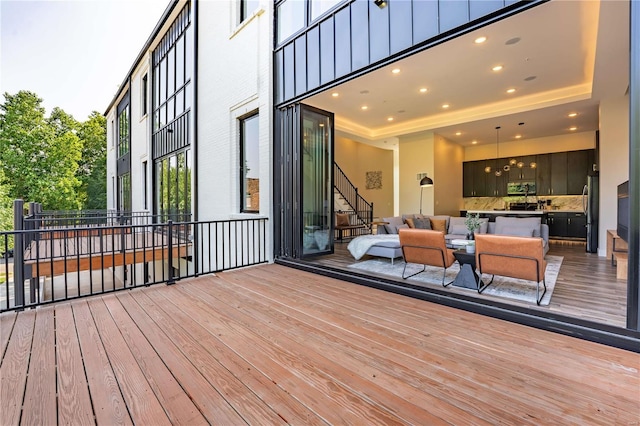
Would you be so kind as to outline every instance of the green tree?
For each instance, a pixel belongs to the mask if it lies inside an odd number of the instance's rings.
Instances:
[[[9,196],[9,190],[8,186],[5,182],[4,174],[0,166],[0,232],[13,230],[13,207],[12,200]],[[13,247],[13,236],[7,236],[6,241],[4,237],[0,237],[0,253],[1,253]]]
[[[79,195],[83,202],[83,207],[87,209],[106,209],[107,197],[107,177],[106,170],[107,152],[106,129],[106,118],[95,110],[84,123],[80,124],[77,135],[83,143],[82,154],[78,169],[77,176],[81,183],[79,191]]]
[[[4,93],[5,101],[0,107],[0,164],[5,176],[4,182],[8,187],[9,198],[23,198],[26,202],[31,201],[41,202],[44,209],[77,209],[81,206],[77,191],[81,183],[76,174],[82,151],[82,144],[77,134],[77,122],[69,115],[57,108],[53,111],[49,119],[45,119],[45,111],[41,105],[42,101],[36,94],[28,91],[21,91],[14,95]]]

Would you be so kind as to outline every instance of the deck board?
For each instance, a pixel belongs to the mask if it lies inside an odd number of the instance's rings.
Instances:
[[[96,423],[105,425],[116,424],[129,425],[133,424],[122,395],[116,377],[108,358],[97,328],[86,300],[73,302],[72,306],[81,352],[82,360],[87,377],[87,381],[92,398]]]
[[[139,366],[135,356],[131,353],[114,320],[111,316],[106,306],[103,298],[89,300],[89,305],[110,363],[112,367],[123,396],[134,423],[140,424],[171,425],[170,420]]]
[[[276,265],[263,265],[178,281],[174,286],[159,285],[69,302],[0,316],[0,325],[10,324],[10,334],[2,359],[2,425],[36,421],[41,424],[99,424],[269,424],[589,424],[600,425],[637,423],[640,406],[640,354],[614,348]],[[53,396],[58,388],[57,418],[45,407],[35,407],[35,390]]]
[[[14,425],[19,424],[25,387],[27,382],[27,372],[29,365],[36,315],[36,311],[22,312],[16,319],[7,348],[0,365],[0,411],[2,414],[2,421],[4,425]]]
[[[41,425],[53,424],[57,421],[56,392],[56,369],[50,367],[56,365],[55,352],[55,338],[54,307],[48,306],[37,311],[34,329],[31,356],[28,373],[28,379],[24,397],[24,407],[21,421],[26,424]]]
[[[57,367],[60,372],[58,383],[58,421],[62,424],[75,424],[88,425],[94,423],[94,418],[90,395],[82,361],[81,353],[72,309],[70,304],[63,304],[56,307],[55,311],[56,329],[56,353]]]
[[[6,349],[12,332],[16,317],[17,316],[15,312],[11,312],[11,314],[4,315],[0,316],[0,360],[2,360]]]

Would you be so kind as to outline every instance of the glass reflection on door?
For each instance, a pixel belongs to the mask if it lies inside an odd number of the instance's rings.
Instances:
[[[302,133],[300,158],[302,183],[301,189],[302,195],[302,238],[303,256],[324,253],[331,253],[333,249],[332,222],[333,207],[332,182],[332,164],[333,160],[332,147],[332,117],[330,113],[323,114],[318,110],[303,106],[302,115]]]

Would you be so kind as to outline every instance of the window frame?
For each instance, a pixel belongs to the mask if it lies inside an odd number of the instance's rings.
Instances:
[[[247,179],[244,175],[246,155],[245,124],[248,120],[252,120],[254,119],[258,120],[258,132],[255,143],[255,147],[259,154],[259,110],[257,109],[238,117],[239,135],[239,152],[238,161],[239,183],[240,211],[242,213],[259,213],[259,202],[258,204],[258,208],[248,208],[246,204],[245,184]],[[260,191],[258,187],[258,198]]]
[[[148,74],[146,71],[141,80],[141,119],[148,115],[149,94],[148,85]]]

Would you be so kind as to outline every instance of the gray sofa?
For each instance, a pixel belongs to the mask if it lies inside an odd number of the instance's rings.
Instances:
[[[544,241],[544,253],[546,254],[549,249],[548,241],[549,237],[549,230],[548,225],[541,223],[541,217],[518,218],[498,216],[495,222],[488,222],[488,219],[481,219],[482,223],[480,228],[477,232],[482,234],[486,233],[491,234],[536,237],[541,237]],[[430,216],[413,214],[415,215],[406,215],[383,218],[383,221],[387,224],[377,227],[377,234],[398,234],[398,229],[411,227],[407,223],[407,219],[444,219],[446,228],[445,239],[449,241],[456,239],[465,239],[467,232],[464,217],[455,217],[444,215],[440,215]],[[387,247],[387,250],[382,250],[383,253],[390,254],[393,248]],[[397,254],[400,247],[399,242],[392,255]],[[379,256],[390,257],[384,254],[366,253]],[[380,253],[380,249],[376,251]]]

